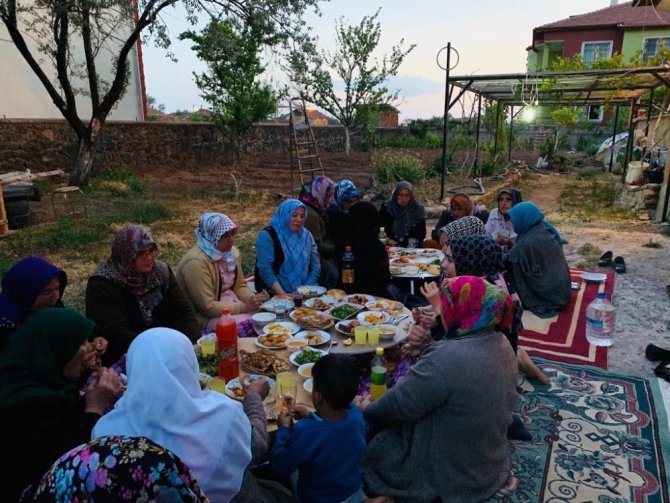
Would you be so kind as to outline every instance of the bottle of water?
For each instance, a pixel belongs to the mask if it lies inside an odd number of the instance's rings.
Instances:
[[[607,298],[606,293],[602,292],[597,294],[597,298],[587,306],[586,315],[586,338],[590,344],[598,346],[611,346],[613,343],[613,336],[615,325],[616,309]]]
[[[341,280],[344,289],[349,293],[354,293],[351,290],[355,281],[354,256],[351,250],[351,246],[346,246],[345,251],[342,257]]]
[[[378,237],[380,241],[383,245],[386,245],[387,243],[387,236],[385,232],[385,228],[383,227],[381,227],[379,232]]]
[[[370,397],[373,400],[379,399],[387,392],[386,379],[387,371],[386,360],[384,357],[384,349],[378,346],[375,351],[376,355],[372,361],[371,366],[371,374]]]

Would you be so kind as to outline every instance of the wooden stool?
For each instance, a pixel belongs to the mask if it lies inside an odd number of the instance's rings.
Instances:
[[[56,202],[57,198],[60,198],[63,207],[65,208],[65,214],[68,216],[77,216],[82,215],[87,218],[88,217],[86,201],[84,192],[77,186],[66,186],[55,189],[52,193],[51,197],[52,207],[54,212],[55,218],[59,218]]]

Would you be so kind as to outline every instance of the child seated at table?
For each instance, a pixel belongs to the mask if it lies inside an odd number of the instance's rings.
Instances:
[[[340,354],[328,354],[317,361],[312,370],[313,380],[312,400],[317,413],[310,412],[304,405],[296,404],[291,407],[291,411],[283,411],[279,418],[279,428],[271,456],[271,464],[280,476],[288,477],[297,469],[297,499],[302,502],[361,502],[365,497],[362,488],[359,460],[365,448],[365,424],[358,406],[351,403],[357,392],[359,376],[359,367],[355,356]],[[301,419],[292,425],[292,415]]]

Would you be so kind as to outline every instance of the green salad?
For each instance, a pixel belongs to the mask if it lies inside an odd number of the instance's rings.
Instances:
[[[320,359],[323,356],[322,353],[308,349],[305,349],[296,355],[294,359],[298,365],[302,365],[308,363],[314,363]]]
[[[218,362],[216,354],[208,355],[196,354],[199,365],[200,372],[214,377],[218,376]]]
[[[343,305],[333,308],[330,313],[332,317],[342,320],[347,318],[357,312],[360,309],[348,304],[343,304]]]

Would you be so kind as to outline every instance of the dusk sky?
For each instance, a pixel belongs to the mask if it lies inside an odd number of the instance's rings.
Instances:
[[[466,2],[453,0],[346,0],[334,0],[321,4],[322,17],[308,16],[307,21],[312,27],[324,46],[333,48],[335,20],[343,16],[352,24],[359,23],[363,16],[374,14],[378,8],[382,8],[379,19],[383,28],[379,54],[387,53],[392,46],[404,38],[406,44],[414,43],[418,45],[401,66],[399,74],[391,83],[390,89],[400,89],[401,100],[397,105],[401,113],[400,120],[429,117],[442,114],[444,89],[444,72],[436,64],[436,53],[450,41],[460,54],[460,63],[452,71],[452,75],[525,72],[526,53],[525,48],[530,45],[533,27],[610,6],[610,0],[484,0]],[[147,93],[166,106],[166,112],[182,109],[191,110],[207,106],[200,97],[192,75],[192,71],[202,71],[204,66],[190,49],[190,43],[176,40],[179,33],[191,28],[175,10],[163,15],[174,41],[172,49],[179,61],[174,63],[167,59],[163,50],[155,48],[150,42],[143,45]],[[275,71],[275,78],[282,80],[282,76]]]

